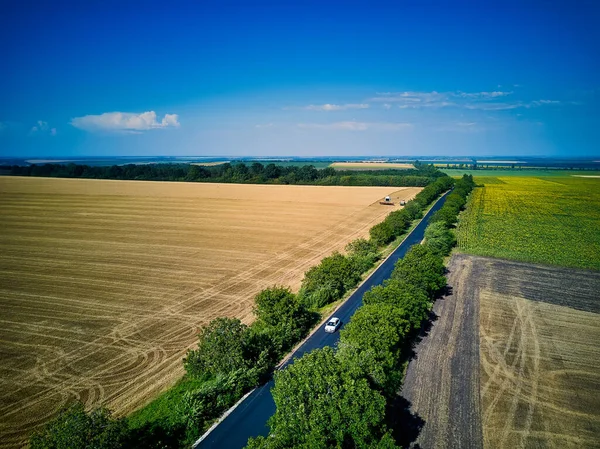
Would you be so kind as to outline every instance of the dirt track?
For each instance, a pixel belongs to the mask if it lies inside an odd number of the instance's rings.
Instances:
[[[479,449],[483,447],[480,416],[479,385],[479,336],[478,331],[479,313],[477,289],[472,287],[470,275],[474,267],[469,259],[459,259],[454,257],[451,262],[448,277],[453,292],[435,303],[433,311],[436,317],[428,333],[415,349],[416,357],[410,362],[401,395],[412,403],[411,411],[424,420],[424,424],[416,443],[423,448],[470,448]]]

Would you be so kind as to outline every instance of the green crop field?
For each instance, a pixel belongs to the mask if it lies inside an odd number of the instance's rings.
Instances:
[[[477,187],[471,195],[466,210],[461,216],[457,230],[459,250],[472,254],[573,267],[600,269],[600,178],[587,178],[566,176],[558,177],[491,177],[486,173],[486,177],[476,177],[475,181],[484,187]]]
[[[474,178],[487,177],[569,177],[592,176],[600,176],[600,171],[596,170],[577,170],[555,169],[533,168],[525,168],[521,169],[517,168],[477,169],[475,170],[467,168],[461,169],[450,169],[437,167],[443,172],[454,178],[462,177],[465,174],[473,175]]]

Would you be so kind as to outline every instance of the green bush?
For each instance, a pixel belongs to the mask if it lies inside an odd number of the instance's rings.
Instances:
[[[112,419],[110,411],[104,408],[95,409],[90,412],[86,412],[82,403],[78,402],[61,411],[58,416],[48,423],[43,430],[33,435],[30,440],[30,449],[120,449],[126,443],[128,436],[127,424],[123,419],[116,420]]]
[[[220,375],[210,381],[206,382],[198,389],[186,392],[178,410],[187,428],[188,440],[190,435],[199,436],[200,430],[206,427],[208,423],[219,416],[238,401],[240,397],[256,385],[258,381],[260,368],[255,367],[248,369],[243,369],[224,375]]]
[[[346,291],[356,286],[360,280],[361,274],[358,270],[356,264],[349,258],[335,252],[333,255],[323,259],[320,264],[306,271],[299,295],[301,301],[308,309],[317,309],[337,300],[341,298]]]
[[[386,245],[392,241],[395,237],[393,229],[391,225],[386,221],[384,221],[370,228],[370,237],[377,245],[381,246]]]

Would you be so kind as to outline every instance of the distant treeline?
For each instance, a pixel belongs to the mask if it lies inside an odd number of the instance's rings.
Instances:
[[[0,166],[0,171],[15,176],[25,176],[126,180],[206,182],[268,184],[334,185],[355,186],[404,186],[423,187],[433,182],[437,177],[446,176],[431,165],[417,165],[415,169],[394,170],[342,171],[329,167],[318,169],[311,165],[297,166],[282,166],[271,163],[265,166],[257,161],[249,165],[242,163],[227,163],[211,166],[203,166],[187,164],[145,164],[141,165],[131,164],[120,166],[95,166],[72,164],[50,164],[23,166]]]

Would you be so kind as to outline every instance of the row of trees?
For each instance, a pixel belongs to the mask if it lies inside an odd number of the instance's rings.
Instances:
[[[371,228],[370,233],[371,240],[380,246],[388,244],[396,238],[404,234],[414,220],[422,217],[424,209],[436,198],[443,192],[449,189],[453,183],[453,179],[449,177],[445,176],[439,178],[419,192],[413,200],[409,201],[403,209],[391,212],[385,220]]]
[[[412,338],[419,330],[423,321],[427,318],[434,297],[445,285],[443,260],[426,246],[415,246],[396,265],[392,278],[383,285],[374,288],[365,294],[364,303],[341,333],[337,350],[327,347],[309,353],[284,370],[275,373],[275,382],[272,392],[277,408],[269,423],[272,432],[267,436],[249,440],[247,448],[322,447],[395,448],[398,436],[392,434],[389,412],[402,381],[402,366]]]
[[[79,403],[64,411],[42,432],[31,438],[32,449],[91,447],[78,441],[96,441],[95,448],[137,447],[160,448],[182,447],[194,441],[211,420],[217,417],[244,394],[269,376],[278,362],[307,334],[320,317],[318,310],[323,306],[339,299],[359,282],[362,275],[372,267],[380,256],[379,248],[388,241],[356,239],[347,246],[345,254],[335,253],[307,271],[298,294],[279,286],[263,290],[255,298],[255,320],[249,327],[234,318],[216,318],[201,330],[197,348],[188,352],[184,360],[186,378],[196,381],[173,405],[167,418],[150,423],[143,428],[130,429],[126,419],[112,419],[108,410],[100,409],[87,413]],[[326,441],[361,441],[365,444],[377,443],[378,447],[394,447],[394,441],[385,424],[387,401],[402,379],[397,376],[397,362],[408,335],[416,330],[426,315],[430,298],[429,290],[411,285],[414,279],[399,278],[385,287],[377,287],[365,295],[365,303],[342,333],[341,349],[336,353],[328,349],[297,361],[291,368],[275,375],[296,379],[277,383],[283,390],[273,390],[283,402],[288,393],[286,389],[307,388],[317,402],[323,401],[322,391],[311,381],[312,369],[324,369],[322,374],[339,382],[326,400],[335,402],[340,411],[329,410],[332,415],[322,421],[338,433],[334,436],[327,436]],[[402,220],[411,220],[402,228],[396,227],[394,232],[399,235],[407,229],[413,219],[422,217],[422,209],[452,183],[452,179],[442,176],[406,205]],[[327,434],[326,427],[311,428],[307,435],[306,445],[312,447]],[[290,441],[284,431],[280,429],[278,442]],[[250,444],[271,444],[269,439],[256,441]],[[336,428],[329,420],[343,419]],[[366,333],[369,328],[379,333],[374,337]],[[288,418],[285,413],[280,421],[282,427]],[[320,383],[321,388],[329,388],[331,383]],[[299,433],[289,426],[289,434]],[[351,420],[347,413],[355,414]],[[396,295],[393,288],[402,293]]]
[[[444,174],[429,165],[419,165],[416,169],[401,170],[337,171],[330,167],[318,169],[312,165],[296,166],[283,166],[272,164],[264,165],[256,161],[248,165],[242,162],[237,163],[226,163],[213,166],[202,166],[177,163],[160,164],[96,166],[73,164],[51,164],[20,166],[4,166],[0,169],[16,176],[31,176],[131,180],[245,183],[262,184],[266,183],[365,186],[371,185],[384,186],[425,186]]]
[[[363,298],[364,305],[355,313],[350,322],[341,332],[337,350],[330,348],[318,349],[306,355],[284,370],[275,374],[275,384],[272,390],[277,409],[269,423],[271,430],[270,436],[250,439],[247,448],[323,447],[394,448],[402,438],[398,433],[392,410],[403,379],[403,366],[407,361],[411,344],[429,315],[434,300],[446,285],[443,257],[448,254],[454,242],[451,227],[474,185],[472,178],[466,176],[459,181],[427,230],[425,244],[413,246],[397,263],[390,279],[366,292]],[[454,213],[454,220],[448,219]]]

